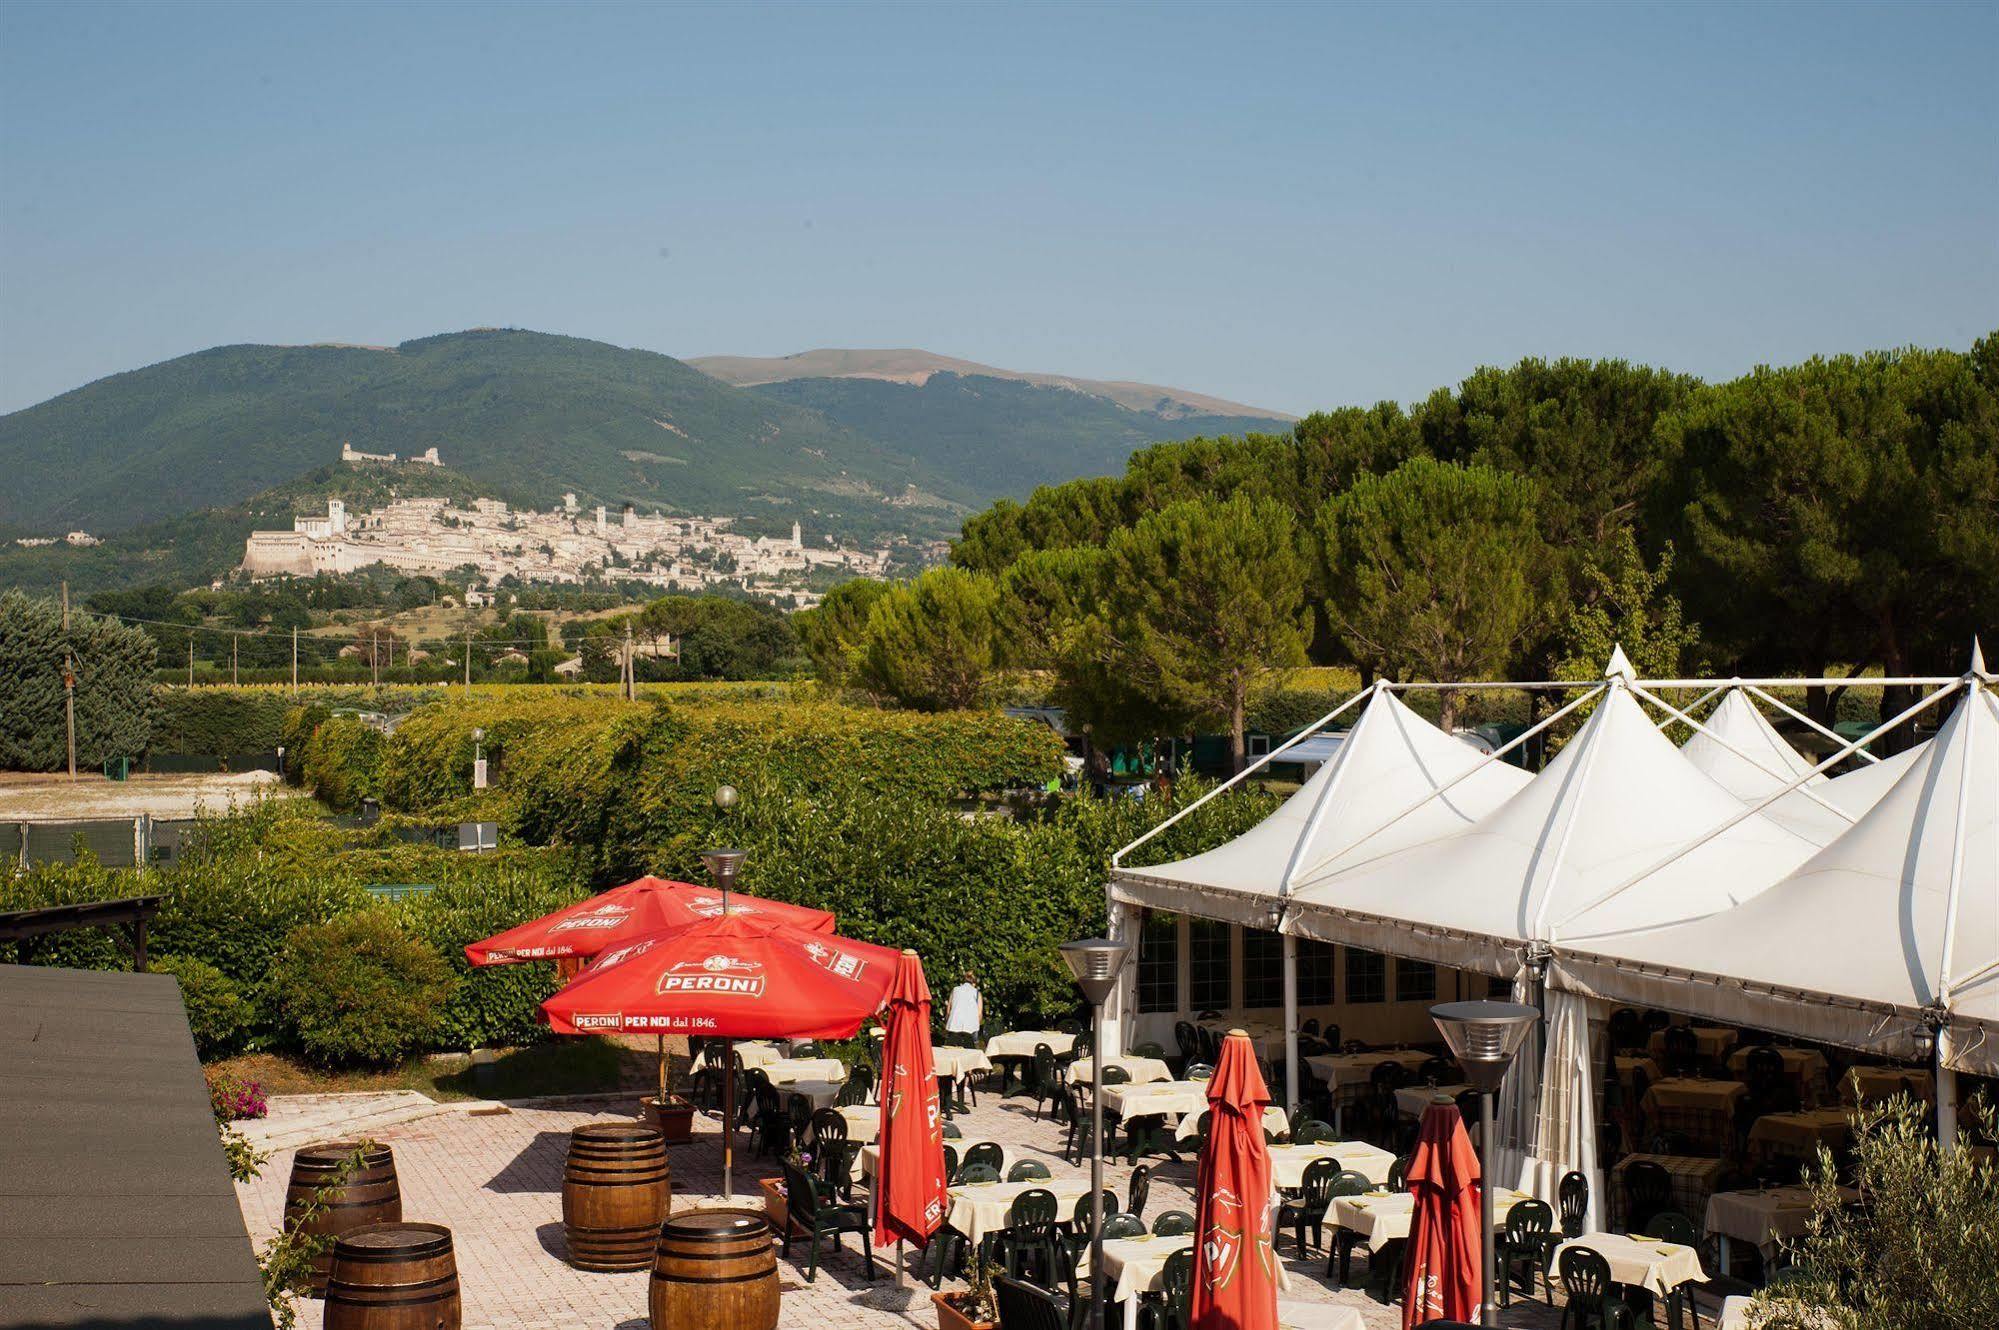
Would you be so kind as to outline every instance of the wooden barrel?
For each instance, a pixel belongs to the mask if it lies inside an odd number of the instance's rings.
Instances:
[[[749,1210],[717,1209],[685,1212],[662,1223],[648,1298],[651,1330],[773,1330],[778,1325],[780,1296],[776,1254],[769,1225],[761,1214]]]
[[[665,1142],[660,1132],[640,1125],[613,1123],[585,1125],[572,1130],[564,1176],[562,1211],[570,1262],[579,1269],[598,1271],[643,1270],[653,1263],[660,1224],[669,1210],[670,1174]]]
[[[391,1148],[377,1143],[350,1140],[317,1143],[299,1148],[294,1158],[285,1202],[284,1229],[333,1238],[364,1225],[398,1222],[402,1216],[400,1189]],[[331,1257],[329,1249],[313,1257],[310,1285],[314,1295],[324,1291]],[[349,1173],[348,1165],[359,1152],[360,1164]],[[318,1206],[308,1218],[305,1212],[313,1205]]]
[[[335,1242],[325,1296],[324,1330],[458,1330],[461,1324],[460,1294],[451,1231],[441,1225],[397,1222],[365,1226],[341,1235]]]

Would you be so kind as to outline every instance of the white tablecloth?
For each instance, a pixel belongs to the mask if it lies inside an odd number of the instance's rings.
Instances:
[[[1408,1050],[1381,1050],[1363,1053],[1314,1055],[1304,1060],[1307,1066],[1331,1088],[1367,1082],[1376,1067],[1385,1063],[1398,1063],[1412,1070],[1425,1060],[1425,1054]]]
[[[862,1148],[856,1166],[863,1177],[873,1177],[878,1157],[878,1147],[871,1137],[869,1143]],[[1020,1158],[1027,1157],[1018,1154],[1013,1146],[1001,1144],[1002,1161],[998,1170],[1003,1177]],[[970,1145],[977,1142],[953,1142],[945,1143],[958,1151],[961,1162]]]
[[[1112,1299],[1125,1304],[1124,1324],[1128,1327],[1137,1325],[1137,1310],[1142,1293],[1160,1291],[1165,1265],[1174,1252],[1193,1248],[1194,1238],[1191,1233],[1177,1236],[1152,1236],[1106,1240],[1103,1245],[1105,1277],[1112,1290]],[[1280,1262],[1277,1267],[1278,1289],[1289,1288],[1288,1274]],[[1086,1278],[1088,1254],[1086,1250],[1084,1270]]]
[[[1406,1087],[1395,1092],[1395,1099],[1399,1113],[1405,1117],[1420,1119],[1437,1096],[1441,1095],[1454,1100],[1458,1094],[1471,1087],[1457,1083],[1456,1085]],[[1475,1123],[1466,1123],[1470,1128]]]
[[[1262,1125],[1266,1132],[1279,1137],[1289,1135],[1289,1122],[1284,1111],[1279,1105],[1267,1105]],[[1178,1140],[1191,1140],[1199,1134],[1202,1119],[1206,1116],[1207,1110],[1204,1105],[1200,1111],[1186,1114],[1179,1121],[1175,1133]]]
[[[768,1041],[740,1041],[733,1044],[734,1052],[740,1056],[745,1067],[761,1067],[782,1059],[786,1052],[776,1043]],[[727,1046],[711,1042],[691,1064],[694,1071],[706,1070],[710,1065],[720,1066],[722,1048]],[[710,1047],[714,1050],[715,1058],[711,1065],[709,1054]]]
[[[1008,1227],[1012,1202],[1023,1192],[1038,1188],[1052,1192],[1058,1201],[1057,1220],[1069,1218],[1076,1199],[1089,1191],[1089,1177],[1073,1175],[1012,1183],[1002,1182],[949,1188],[948,1223],[968,1237],[975,1248],[986,1234]]]
[[[1039,1044],[1047,1044],[1058,1057],[1070,1051],[1074,1046],[1077,1035],[1051,1030],[1028,1030],[1002,1033],[994,1036],[987,1043],[984,1051],[990,1058],[1009,1057],[1031,1058]]]
[[[1597,1251],[1609,1263],[1611,1279],[1615,1282],[1663,1296],[1682,1284],[1704,1281],[1706,1277],[1695,1248],[1639,1237],[1607,1233],[1591,1233],[1565,1242],[1556,1248],[1549,1267],[1559,1271],[1560,1253],[1571,1246]]]
[[[1176,1116],[1204,1111],[1207,1105],[1208,1081],[1170,1080],[1143,1084],[1109,1085],[1102,1088],[1105,1107],[1128,1118],[1157,1115]]]
[[[802,1080],[825,1081],[843,1084],[849,1074],[846,1067],[838,1058],[810,1058],[806,1059],[778,1058],[761,1065],[773,1085],[781,1090],[791,1083]]]
[[[1278,1324],[1281,1330],[1366,1330],[1366,1323],[1359,1309],[1353,1306],[1332,1303],[1288,1301],[1280,1299],[1277,1306]]]
[[[1131,1084],[1146,1084],[1173,1080],[1171,1069],[1163,1060],[1147,1057],[1126,1056],[1111,1059],[1109,1066],[1125,1069]],[[1085,1057],[1072,1064],[1067,1077],[1071,1084],[1087,1084],[1094,1080],[1094,1061]]]
[[[1385,1186],[1396,1157],[1391,1152],[1365,1142],[1351,1141],[1305,1145],[1275,1145],[1268,1148],[1272,1169],[1272,1184],[1281,1190],[1291,1190],[1302,1186],[1304,1172],[1311,1162],[1320,1158],[1336,1159],[1342,1169],[1361,1173],[1376,1187]]]
[[[1334,1200],[1333,1219],[1338,1226],[1354,1234],[1368,1248],[1375,1250],[1388,1241],[1407,1239],[1413,1215],[1415,1196],[1409,1192],[1374,1192],[1358,1197],[1341,1197]],[[1525,1193],[1502,1188],[1494,1196],[1494,1230],[1503,1231],[1507,1213],[1514,1203],[1531,1198]]]
[[[989,1070],[994,1066],[987,1054],[978,1049],[949,1046],[941,1046],[933,1049],[935,1071],[938,1076],[956,1078],[978,1071]]]
[[[1800,1185],[1759,1189],[1716,1192],[1708,1199],[1704,1220],[1704,1231],[1755,1246],[1767,1260],[1776,1254],[1779,1240],[1798,1236],[1805,1231],[1812,1211],[1811,1190]],[[1842,1188],[1842,1197],[1855,1200],[1858,1193]]]

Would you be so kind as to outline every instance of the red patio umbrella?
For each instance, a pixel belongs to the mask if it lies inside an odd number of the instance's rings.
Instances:
[[[1478,1318],[1481,1283],[1481,1168],[1454,1102],[1432,1103],[1422,1118],[1417,1146],[1406,1179],[1415,1199],[1406,1254],[1407,1283],[1403,1301],[1403,1330],[1440,1318],[1471,1322]]]
[[[465,947],[471,965],[481,966],[549,959],[588,958],[644,936],[727,914],[772,919],[811,931],[832,932],[836,918],[829,912],[647,875]]]
[[[908,1239],[922,1248],[943,1222],[947,1203],[941,1114],[930,1030],[932,1002],[917,952],[903,950],[887,995],[877,1161],[875,1179],[875,1242]]]
[[[1248,1036],[1234,1029],[1224,1039],[1208,1091],[1208,1134],[1198,1167],[1196,1242],[1191,1293],[1191,1330],[1277,1330],[1276,1294],[1279,1271],[1273,1245],[1275,1200],[1262,1122],[1270,1097]]]
[[[688,1034],[732,1040],[762,1038],[849,1038],[881,1006],[900,957],[895,950],[794,927],[771,919],[732,913],[674,930],[653,934],[602,954],[584,974],[540,1005],[555,1033]],[[733,1076],[725,1059],[724,1187],[732,1192]]]

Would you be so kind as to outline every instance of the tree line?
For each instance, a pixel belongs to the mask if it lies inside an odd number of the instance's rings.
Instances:
[[[1536,360],[1481,370],[1409,407],[1392,402],[1311,414],[1287,434],[1194,439],[1137,452],[1121,475],[1039,488],[1024,502],[1002,501],[967,520],[949,565],[902,584],[847,584],[799,619],[800,634],[822,678],[904,706],[938,709],[988,702],[1009,671],[1045,671],[1054,699],[1103,740],[1226,729],[1240,763],[1250,702],[1305,662],[1353,665],[1365,679],[1591,678],[1617,641],[1643,672],[1901,674],[1962,668],[1971,637],[1999,611],[1999,333],[1963,351],[1917,349],[1826,357],[1718,383],[1616,360]],[[1838,691],[1818,690],[1810,705],[1831,717]]]

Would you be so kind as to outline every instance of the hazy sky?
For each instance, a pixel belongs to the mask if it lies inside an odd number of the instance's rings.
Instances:
[[[817,346],[917,346],[1013,368],[1150,380],[1289,410],[1421,395],[1477,366],[1532,354],[1622,356],[1714,376],[1825,352],[1914,343],[1962,347],[1999,325],[1999,5],[1339,6],[734,7],[40,4],[0,3],[0,410],[11,410],[117,371],[225,342],[395,341],[485,324],[558,331],[677,354],[779,354]]]

